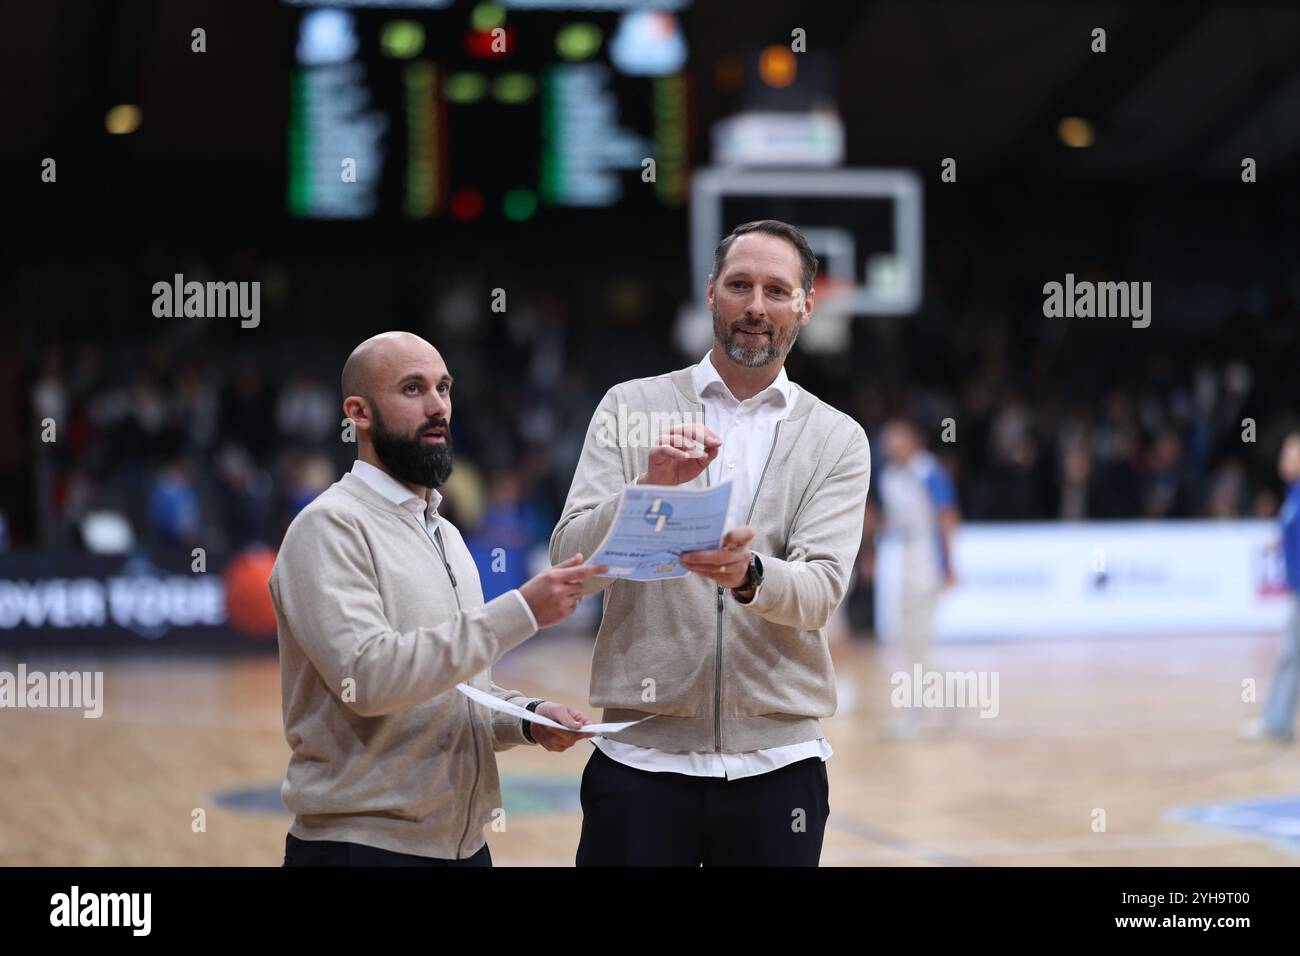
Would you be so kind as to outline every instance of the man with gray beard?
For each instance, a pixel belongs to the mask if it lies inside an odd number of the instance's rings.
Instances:
[[[583,591],[605,590],[604,613],[593,656],[590,698],[609,722],[655,717],[608,738],[598,736],[580,788],[584,817],[577,865],[817,865],[829,808],[825,760],[832,754],[818,721],[835,711],[836,689],[827,640],[827,622],[845,595],[861,539],[870,468],[869,446],[861,426],[789,380],[783,361],[812,314],[816,259],[801,231],[783,222],[763,220],[740,225],[717,246],[707,291],[714,327],[713,349],[692,367],[615,386],[606,394],[592,420],[564,509],[551,541],[552,561],[595,552],[617,513],[619,493],[626,484],[702,486],[733,482],[727,532],[719,548],[678,556],[688,576],[646,583],[593,576]],[[674,415],[676,422],[651,441],[601,441],[620,409],[643,416]]]

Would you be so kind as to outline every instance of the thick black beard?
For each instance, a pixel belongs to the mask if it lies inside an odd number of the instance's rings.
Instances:
[[[733,362],[744,367],[753,368],[764,366],[776,361],[783,361],[797,338],[801,326],[796,322],[784,338],[779,338],[780,334],[773,328],[770,344],[757,348],[745,347],[736,341],[736,334],[730,331],[721,318],[716,302],[712,313],[715,339],[723,345],[724,352]]]
[[[445,434],[446,445],[425,445],[421,440],[422,433],[436,425],[446,426],[444,419],[423,423],[411,438],[387,429],[377,408],[372,406],[373,425],[371,440],[377,456],[390,473],[399,480],[430,488],[444,484],[453,471],[451,435],[448,429]]]

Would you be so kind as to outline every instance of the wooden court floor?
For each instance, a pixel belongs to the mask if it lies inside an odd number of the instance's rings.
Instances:
[[[835,753],[829,764],[831,814],[822,865],[1295,865],[1300,862],[1300,750],[1238,740],[1237,729],[1259,706],[1241,702],[1243,679],[1253,677],[1263,697],[1279,638],[1237,637],[941,645],[931,666],[938,670],[998,673],[998,715],[981,719],[977,710],[925,711],[920,735],[896,739],[883,730],[900,713],[890,708],[890,679],[898,662],[871,641],[851,642],[838,653],[839,679],[853,688],[853,704],[824,724]],[[104,669],[106,706],[99,720],[66,711],[0,710],[0,865],[279,865],[289,815],[275,805],[288,751],[282,735],[277,662],[273,655],[252,658],[22,657],[29,669]],[[505,787],[506,829],[488,835],[496,865],[571,865],[579,831],[578,781],[591,744],[582,742],[563,755],[519,748],[497,755]],[[590,639],[545,632],[511,654],[495,671],[499,683],[585,708]],[[1290,797],[1297,816],[1267,832],[1207,826],[1184,818],[1189,809]],[[20,657],[0,658],[0,669],[14,672]],[[206,815],[203,833],[192,828],[196,808]]]

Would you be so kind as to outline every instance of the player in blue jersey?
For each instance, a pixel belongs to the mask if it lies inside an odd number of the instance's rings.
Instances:
[[[876,558],[876,624],[878,637],[900,648],[909,674],[916,663],[928,670],[934,616],[942,591],[955,582],[952,560],[953,538],[960,519],[955,484],[939,461],[925,449],[920,431],[908,421],[897,419],[888,422],[883,431],[883,444],[887,462],[877,481],[883,520]],[[911,708],[889,728],[896,735],[909,735],[919,729],[921,713]]]

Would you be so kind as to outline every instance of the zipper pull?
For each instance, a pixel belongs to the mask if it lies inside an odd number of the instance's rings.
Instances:
[[[446,556],[446,547],[439,527],[435,527],[434,533],[436,547],[443,562],[451,583],[454,589],[458,588],[457,582]]]

